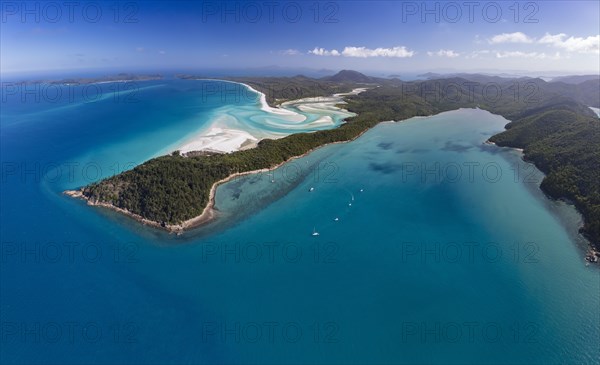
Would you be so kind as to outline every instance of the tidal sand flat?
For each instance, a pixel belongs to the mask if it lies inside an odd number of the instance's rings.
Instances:
[[[260,140],[265,138],[274,139],[281,138],[293,133],[305,133],[319,130],[335,128],[342,124],[344,119],[355,115],[337,106],[343,103],[343,96],[356,94],[365,90],[361,88],[347,94],[336,94],[330,97],[305,98],[282,103],[280,107],[272,107],[267,104],[265,95],[249,86],[235,83],[245,89],[239,93],[255,103],[254,104],[241,106],[234,103],[222,107],[215,111],[215,117],[211,120],[195,135],[186,140],[177,149],[183,154],[196,151],[229,152],[254,147]]]

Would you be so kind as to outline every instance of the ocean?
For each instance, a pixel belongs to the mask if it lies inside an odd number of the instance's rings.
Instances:
[[[462,109],[429,117],[380,124],[353,142],[326,146],[270,172],[241,177],[220,186],[215,199],[220,219],[211,225],[176,236],[145,227],[117,213],[66,197],[62,192],[110,176],[177,148],[225,112],[238,116],[241,127],[260,128],[256,115],[264,115],[258,97],[223,98],[222,93],[207,92],[223,84],[205,81],[161,80],[138,83],[132,90],[124,82],[60,88],[61,98],[40,86],[26,92],[3,89],[0,128],[2,171],[0,285],[0,362],[20,364],[254,364],[258,363],[383,364],[595,364],[600,362],[600,272],[597,266],[585,266],[586,243],[576,234],[582,218],[571,206],[548,200],[538,188],[543,174],[521,159],[520,152],[483,143],[502,129],[508,120],[479,109]]]

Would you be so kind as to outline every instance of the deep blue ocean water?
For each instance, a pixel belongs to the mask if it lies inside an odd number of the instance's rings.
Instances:
[[[514,151],[484,144],[485,139],[502,130],[507,120],[480,110],[462,110],[396,123],[382,123],[352,143],[329,145],[271,172],[237,179],[219,187],[216,199],[221,219],[211,226],[176,237],[144,227],[123,216],[66,197],[60,192],[109,176],[168,151],[211,120],[220,108],[258,108],[257,99],[223,100],[220,95],[206,95],[197,81],[155,81],[140,83],[132,100],[122,84],[103,84],[99,99],[91,103],[75,89],[73,98],[52,102],[38,90],[39,100],[3,94],[1,117],[1,156],[2,160],[0,290],[0,363],[198,364],[289,363],[523,364],[600,363],[600,277],[598,268],[584,266],[585,244],[575,234],[581,218],[569,206],[547,200],[537,188],[542,175]]]

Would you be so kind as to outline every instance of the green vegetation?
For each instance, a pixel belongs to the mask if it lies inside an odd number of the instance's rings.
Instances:
[[[565,199],[573,203],[583,215],[585,219],[584,233],[596,247],[600,249],[600,122],[597,117],[578,111],[579,107],[574,101],[565,101],[561,104],[557,103],[530,115],[525,116],[508,124],[506,131],[492,137],[491,140],[500,146],[505,146],[523,148],[525,156],[547,175],[542,182],[541,187],[546,194],[556,199]]]
[[[330,81],[326,79],[314,79],[299,75],[294,77],[264,77],[260,78],[250,77],[227,77],[223,79],[246,84],[264,93],[267,101],[271,105],[277,105],[290,100],[294,100],[311,97],[328,96],[337,93],[349,92],[358,85],[355,81],[349,80],[342,82],[334,81]],[[176,75],[182,79],[201,79],[201,76],[185,75]]]
[[[406,119],[415,116],[424,116],[465,107],[478,107],[513,120],[507,125],[508,130],[490,138],[499,145],[523,148],[526,158],[534,162],[547,176],[542,183],[542,188],[549,196],[572,200],[585,217],[584,233],[600,249],[600,188],[598,183],[600,168],[600,122],[591,110],[581,103],[594,98],[593,93],[580,93],[576,86],[559,83],[547,83],[539,79],[505,79],[493,78],[493,85],[481,81],[484,76],[478,76],[478,82],[460,77],[413,82],[376,79],[378,86],[355,96],[347,97],[347,109],[358,114],[337,129],[305,134],[295,134],[279,140],[264,140],[254,149],[225,154],[184,157],[174,154],[153,159],[131,170],[83,188],[83,194],[90,200],[108,203],[162,224],[176,224],[199,215],[208,203],[210,190],[214,183],[234,173],[268,168],[328,143],[351,140],[382,121]],[[357,82],[337,82],[295,77],[291,78],[237,78],[233,80],[249,84],[259,90],[270,94],[269,101],[323,95],[346,91],[358,86]],[[294,85],[294,97],[285,86]]]

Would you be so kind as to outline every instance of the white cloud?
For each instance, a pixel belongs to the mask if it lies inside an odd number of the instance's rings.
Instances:
[[[477,58],[482,55],[487,55],[491,53],[493,53],[489,50],[480,50],[478,51],[474,51],[470,53],[470,54],[465,57],[468,59],[472,59]]]
[[[593,54],[600,54],[600,35],[584,37],[568,37],[565,33],[553,34],[546,33],[543,37],[537,40],[521,32],[517,32],[513,33],[505,33],[496,35],[487,41],[491,44],[512,43],[533,43],[544,44],[563,49],[569,52],[573,52]]]
[[[287,56],[294,56],[303,54],[298,50],[296,49],[288,49],[286,50],[280,51],[280,54]]]
[[[328,50],[321,48],[315,48],[308,53],[320,56],[338,56],[362,58],[375,57],[382,57],[401,58],[412,57],[416,52],[408,50],[405,47],[381,48],[371,49],[364,47],[345,47],[342,52],[335,50]]]
[[[566,37],[566,34],[562,33],[554,35],[552,35],[548,33],[546,33],[544,37],[543,37],[537,42],[544,44],[556,44],[561,43],[564,37]]]
[[[143,52],[146,50],[142,47],[137,47],[136,50],[136,52]]]
[[[163,50],[161,50],[157,52],[162,55],[166,54],[167,53]]]
[[[563,33],[553,35],[546,33],[538,42],[542,44],[548,44],[558,48],[564,49],[570,52],[591,53],[600,54],[600,35],[592,36],[588,36],[587,38],[570,36],[572,37],[567,38],[567,35]]]
[[[504,51],[506,52],[496,52],[496,57],[499,58],[527,58],[540,59],[544,59],[548,56],[544,53],[532,52],[509,51]]]
[[[453,50],[448,50],[440,49],[439,51],[435,52],[428,52],[426,53],[430,56],[437,56],[442,57],[455,58],[460,56],[460,53],[458,53]]]
[[[308,51],[309,54],[312,54],[320,56],[339,56],[340,54],[336,49],[330,51],[323,48],[317,48],[317,47],[312,50]]]
[[[528,52],[512,51],[500,52],[496,51],[496,58],[521,58],[536,59],[540,59],[557,60],[565,58],[569,58],[569,56],[563,58],[559,51],[554,54],[555,55],[550,55],[543,52],[540,53],[536,52]]]
[[[560,52],[557,52],[553,55],[542,52],[532,52],[510,51],[488,50],[478,50],[470,53],[465,56],[466,59],[474,59],[478,58],[485,59],[485,56],[491,55],[489,56],[495,57],[499,59],[514,58],[537,59],[545,59],[556,60],[560,59],[569,58],[569,56],[564,57]]]
[[[533,43],[534,39],[530,38],[525,34],[521,32],[516,32],[512,33],[504,33],[493,36],[492,38],[487,41],[491,44],[510,43]]]
[[[346,47],[341,54],[347,57],[358,57],[362,58],[371,57],[388,57],[401,58],[412,57],[415,53],[406,49],[406,47],[380,48],[373,49],[369,49],[364,47]]]

